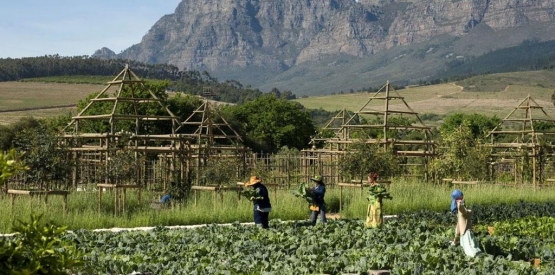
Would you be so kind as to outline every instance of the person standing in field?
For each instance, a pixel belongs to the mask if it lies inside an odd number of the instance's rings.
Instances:
[[[322,223],[326,223],[326,205],[324,199],[326,188],[321,176],[315,176],[310,179],[315,183],[315,186],[311,189],[313,196],[314,203],[310,206],[311,212],[312,210],[311,217],[311,221],[312,225],[316,225],[318,214],[320,215]]]
[[[457,245],[459,242],[467,256],[473,257],[482,252],[481,251],[472,231],[472,224],[471,219],[472,215],[472,211],[465,206],[464,197],[462,191],[455,189],[451,195],[452,200],[451,205],[451,212],[457,215],[457,222],[455,230],[455,237],[453,241],[452,240],[452,245]],[[459,235],[460,237],[460,243],[459,240]]]
[[[255,190],[257,195],[255,197],[251,197],[253,204],[253,211],[254,221],[255,225],[260,226],[263,228],[269,228],[269,214],[271,211],[271,205],[267,188],[262,184],[261,179],[257,176],[252,176],[249,181],[244,184],[245,187],[250,187]]]
[[[368,183],[371,185],[376,185],[377,183],[378,177],[377,173],[369,173],[367,176]]]

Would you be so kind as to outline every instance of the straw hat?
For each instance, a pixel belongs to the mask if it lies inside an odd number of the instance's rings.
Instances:
[[[313,176],[311,179],[312,181],[320,183],[324,183],[323,182],[322,176],[318,176],[320,175],[316,176]]]
[[[251,186],[262,181],[261,180],[258,176],[251,176],[250,180],[243,185],[246,186]]]

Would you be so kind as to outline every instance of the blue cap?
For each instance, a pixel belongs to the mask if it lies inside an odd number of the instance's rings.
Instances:
[[[456,213],[457,212],[457,208],[456,199],[463,197],[463,193],[459,189],[455,189],[451,194],[452,199],[451,206],[451,211],[452,213]]]

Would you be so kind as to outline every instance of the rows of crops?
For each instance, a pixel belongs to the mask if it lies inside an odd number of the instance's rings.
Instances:
[[[301,222],[289,222],[271,221],[271,230],[265,230],[252,226],[236,224],[229,226],[211,225],[194,229],[167,229],[159,227],[152,231],[98,232],[79,230],[64,236],[78,245],[78,249],[84,252],[87,270],[95,274],[129,274],[134,271],[149,272],[156,274],[334,274],[351,273],[364,274],[371,269],[389,269],[394,274],[555,274],[555,262],[554,219],[549,217],[555,213],[555,203],[521,203],[514,205],[482,206],[475,205],[475,233],[484,253],[475,258],[466,258],[460,246],[451,246],[449,242],[453,236],[454,217],[448,213],[425,212],[400,215],[398,219],[389,220],[379,229],[366,229],[362,220],[337,220],[311,227]],[[541,264],[538,268],[529,263],[533,258],[541,258]],[[498,226],[493,236],[488,234],[487,226]]]

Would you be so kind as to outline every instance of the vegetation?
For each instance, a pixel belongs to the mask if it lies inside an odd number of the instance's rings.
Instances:
[[[42,223],[40,216],[31,215],[30,222],[18,221],[13,230],[18,233],[12,237],[4,238],[0,238],[0,270],[2,270],[2,274],[13,275],[21,275],[72,274],[77,271],[81,271],[84,264],[82,252],[77,250],[75,244],[67,239],[66,227],[56,225],[49,223]]]
[[[483,218],[500,221],[509,213],[513,216],[514,228],[507,221],[506,228],[491,236],[481,227],[476,228],[475,235],[485,253],[473,259],[462,257],[461,247],[450,245],[448,240],[453,236],[453,217],[447,210],[442,213],[424,211],[402,215],[397,219],[387,220],[380,228],[366,229],[362,221],[355,219],[330,220],[327,224],[319,224],[315,228],[299,221],[285,222],[273,219],[270,230],[234,223],[229,226],[210,225],[187,229],[170,229],[157,227],[149,231],[136,230],[123,232],[78,230],[63,236],[64,241],[78,244],[79,255],[83,255],[83,267],[94,273],[105,274],[129,274],[137,271],[158,274],[262,274],[276,272],[283,274],[323,274],[364,273],[372,269],[387,269],[396,274],[434,273],[465,274],[481,273],[498,274],[548,274],[554,271],[555,265],[552,250],[553,242],[552,238],[542,239],[521,234],[515,239],[511,234],[512,230],[519,229],[525,231],[531,230],[541,235],[549,234],[550,227],[534,228],[534,219],[528,218],[531,213],[548,216],[555,212],[554,203],[534,204],[522,203],[513,207],[505,205],[504,212],[493,206],[473,206],[477,221]],[[541,258],[541,265],[538,269],[529,263],[534,258]]]
[[[229,120],[233,127],[243,133],[245,144],[255,152],[277,152],[281,147],[285,146],[292,148],[302,149],[307,147],[311,137],[315,132],[315,128],[309,115],[306,109],[298,103],[278,98],[271,94],[261,96],[256,99],[240,105],[226,107],[225,111]]]

